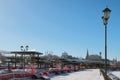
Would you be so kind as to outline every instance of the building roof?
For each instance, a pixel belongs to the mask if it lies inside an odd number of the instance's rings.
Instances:
[[[14,54],[27,54],[25,55],[33,54],[37,54],[42,55],[43,53],[35,51],[13,51],[9,53]]]

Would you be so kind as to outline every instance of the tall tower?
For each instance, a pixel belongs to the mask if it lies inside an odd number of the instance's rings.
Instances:
[[[89,52],[87,48],[86,60],[88,60],[89,56]]]
[[[101,59],[102,59],[102,55],[101,57],[102,53],[103,52],[99,52],[100,58]]]

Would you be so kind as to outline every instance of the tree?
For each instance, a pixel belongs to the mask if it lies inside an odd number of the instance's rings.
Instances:
[[[50,61],[59,59],[59,56],[55,55],[54,56],[52,51],[50,52],[47,51],[43,57],[48,60]]]

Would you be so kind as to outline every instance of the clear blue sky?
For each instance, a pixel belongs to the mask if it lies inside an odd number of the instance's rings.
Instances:
[[[64,51],[68,52],[71,55],[81,57],[85,57],[88,48],[90,54],[99,54],[99,52],[102,52],[102,56],[104,57],[104,26],[101,17],[103,15],[102,10],[106,7],[106,3],[111,10],[112,10],[109,21],[108,26],[108,59],[112,59],[117,57],[120,61],[120,36],[119,38],[120,30],[120,9],[119,11],[120,5],[120,0],[0,0],[0,50],[5,50],[9,51],[20,50],[20,46],[23,45],[29,45],[30,49],[34,49],[40,52],[51,51],[54,53],[52,54],[60,55]]]

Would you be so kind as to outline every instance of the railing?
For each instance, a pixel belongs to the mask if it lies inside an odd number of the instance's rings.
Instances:
[[[107,75],[106,75],[104,70],[100,69],[100,74],[101,72],[104,78],[104,80],[113,80]]]
[[[111,79],[114,80],[120,80],[120,78],[119,78],[113,74],[111,73],[108,74]]]

